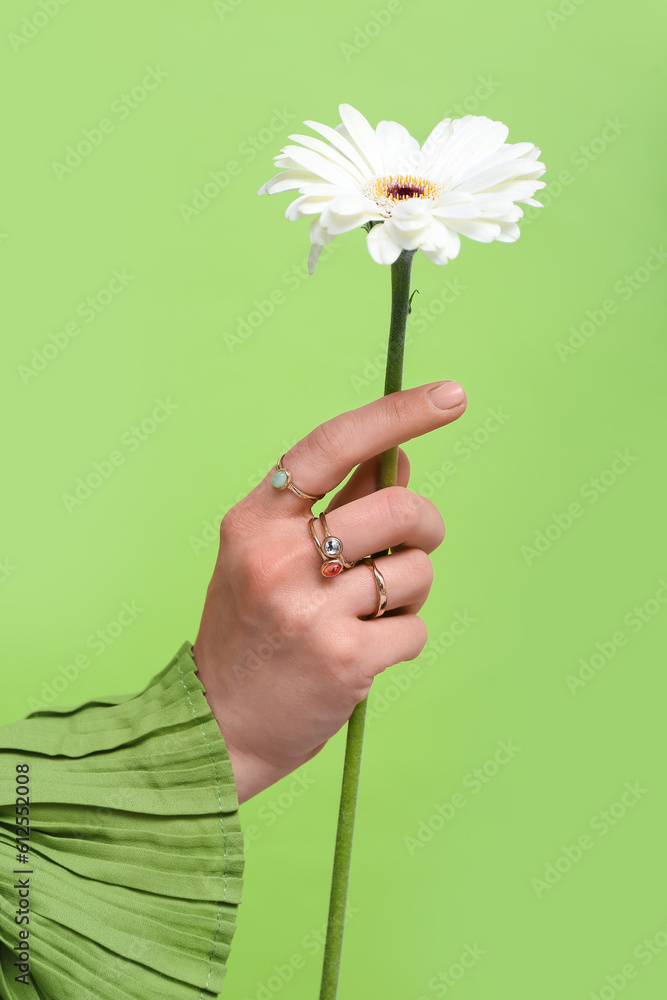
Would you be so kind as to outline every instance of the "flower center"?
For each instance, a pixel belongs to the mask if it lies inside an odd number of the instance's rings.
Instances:
[[[379,206],[389,209],[398,202],[414,198],[427,199],[434,199],[438,197],[439,187],[434,182],[418,176],[410,175],[392,175],[373,179],[365,185],[364,194],[376,202]]]

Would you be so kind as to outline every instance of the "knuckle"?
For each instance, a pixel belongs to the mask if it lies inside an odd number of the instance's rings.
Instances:
[[[360,650],[358,641],[354,639],[350,631],[342,627],[337,629],[334,638],[330,632],[326,638],[323,634],[319,640],[315,640],[318,655],[329,665],[329,669],[336,675],[347,675],[359,660]]]
[[[416,527],[423,515],[422,498],[407,488],[399,486],[393,486],[379,492],[385,494],[385,501],[387,505],[388,511],[395,520],[397,517],[403,527],[410,528]]]
[[[278,613],[284,624],[283,629],[287,635],[302,642],[307,637],[314,625],[316,617],[312,602],[308,599],[298,600],[292,593],[287,600],[283,599],[279,602]]]
[[[333,418],[317,426],[310,434],[308,440],[309,447],[317,459],[324,459],[329,462],[333,453],[337,455],[344,453],[347,442],[347,434],[340,422]]]
[[[245,622],[261,625],[277,620],[284,621],[285,603],[283,591],[284,573],[279,555],[268,553],[265,547],[257,541],[249,541],[244,544],[241,557],[235,560],[234,587],[238,611]]]
[[[272,607],[279,607],[282,599],[281,578],[283,574],[280,557],[275,553],[267,551],[266,546],[257,542],[251,542],[246,549],[244,563],[246,583],[249,583],[256,596],[260,598],[264,604],[270,603]]]
[[[248,511],[244,502],[240,501],[228,510],[224,515],[220,524],[220,534],[221,542],[232,544],[236,544],[240,541],[244,541],[251,536],[251,520]]]

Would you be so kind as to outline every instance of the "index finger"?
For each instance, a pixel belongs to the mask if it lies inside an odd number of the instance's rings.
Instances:
[[[290,472],[292,480],[299,489],[311,495],[324,495],[340,484],[354,466],[384,451],[453,421],[465,411],[467,400],[465,392],[458,382],[440,381],[392,393],[325,421],[288,450],[281,465]],[[305,501],[286,489],[294,503],[293,510],[303,511]],[[271,473],[266,481],[270,483]]]

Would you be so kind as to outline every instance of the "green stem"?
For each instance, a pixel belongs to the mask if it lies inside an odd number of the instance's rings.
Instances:
[[[355,818],[360,776],[367,698],[354,708],[348,724],[340,803],[333,868],[329,912],[319,1000],[336,1000],[338,988],[351,861]],[[415,251],[404,251],[391,267],[392,301],[384,396],[402,388],[403,364],[406,326],[409,308],[411,265]],[[378,489],[397,484],[398,446],[381,453],[379,466]]]
[[[391,316],[385,380],[384,395],[400,390],[402,386],[406,324],[409,311],[411,266],[415,251],[404,250],[391,268],[392,294]],[[380,460],[378,488],[396,485],[397,475],[398,445],[382,453]]]

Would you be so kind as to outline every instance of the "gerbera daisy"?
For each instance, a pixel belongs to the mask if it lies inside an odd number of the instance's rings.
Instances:
[[[539,160],[540,149],[530,142],[507,143],[508,127],[481,115],[441,120],[421,146],[399,122],[381,120],[376,129],[350,104],[339,105],[341,123],[335,128],[309,120],[303,123],[327,140],[296,134],[288,137],[299,145],[286,145],[273,161],[281,171],[259,189],[258,194],[295,190],[301,195],[289,205],[284,215],[291,221],[313,215],[310,227],[311,250],[307,267],[312,275],[322,247],[340,234],[361,226],[367,228],[367,245],[372,258],[380,264],[392,264],[403,250],[421,250],[428,259],[442,265],[459,254],[461,234],[480,242],[514,242],[521,234],[516,222],[524,214],[517,202],[542,207],[532,196],[546,184],[538,179],[547,169]]]

